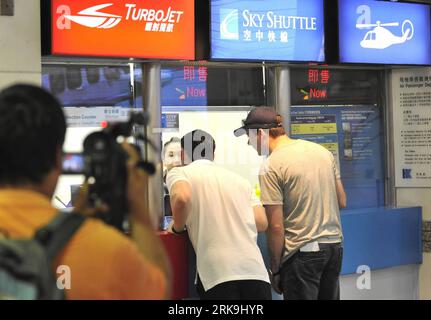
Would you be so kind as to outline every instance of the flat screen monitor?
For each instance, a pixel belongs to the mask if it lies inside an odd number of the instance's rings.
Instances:
[[[195,0],[173,0],[165,1],[155,0],[135,1],[113,0],[108,1],[86,0],[43,0],[42,5],[42,26],[52,36],[48,39],[43,32],[44,53],[55,55],[62,55],[100,57],[128,57],[159,59],[195,59]]]
[[[430,21],[431,13],[429,5],[380,1],[360,0],[338,0],[339,52],[340,62],[345,63],[390,64],[413,65],[426,65],[431,64],[431,30]]]
[[[304,61],[321,62],[325,61],[324,32],[324,0],[258,0],[246,1],[224,0],[211,0],[211,58],[218,60],[291,61]]]

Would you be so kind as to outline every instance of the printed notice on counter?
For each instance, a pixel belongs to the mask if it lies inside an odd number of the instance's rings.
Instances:
[[[337,132],[336,119],[335,115],[322,115],[317,116],[292,116],[291,119],[292,126],[291,127],[291,131],[293,135],[308,134],[336,134]]]
[[[392,78],[393,111],[394,123],[394,151],[395,157],[396,187],[431,187],[431,79],[431,68],[419,68],[415,69],[410,69],[393,71]]]
[[[339,107],[335,106],[326,108],[306,107],[293,107],[291,119],[291,133],[292,137],[300,138],[313,141],[324,146],[333,153],[337,159],[339,156],[339,149],[343,150],[341,156],[343,161],[357,161],[367,163],[371,163],[376,154],[380,152],[379,148],[374,143],[379,134],[377,126],[379,113],[375,107],[360,106],[352,107]],[[346,172],[348,176],[355,174],[352,172]]]
[[[68,127],[99,127],[103,121],[114,123],[117,122],[127,122],[130,116],[130,113],[134,111],[136,112],[140,110],[136,109],[119,107],[94,107],[90,108],[80,107],[68,107],[63,109],[64,110]]]
[[[174,132],[178,132],[179,130],[179,114],[177,113],[163,113],[162,116],[161,120],[162,124],[162,128],[165,129],[164,132],[170,131]]]
[[[291,113],[291,137],[311,141],[320,144],[331,152],[339,165],[344,186],[349,198],[349,209],[363,206],[376,206],[383,205],[384,178],[382,169],[380,123],[380,108],[373,105],[359,105],[351,106],[292,106]]]

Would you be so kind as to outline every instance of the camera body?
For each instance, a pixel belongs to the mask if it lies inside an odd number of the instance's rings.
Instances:
[[[91,206],[96,206],[102,203],[106,204],[109,208],[108,213],[103,213],[100,217],[107,223],[123,231],[125,218],[128,211],[127,190],[127,166],[128,154],[116,140],[117,137],[113,136],[110,132],[103,130],[104,131],[95,132],[86,137],[84,141],[84,173],[89,184],[88,199]]]
[[[127,221],[128,209],[127,187],[128,175],[127,163],[129,156],[122,146],[118,141],[119,136],[125,138],[130,137],[134,138],[135,146],[140,156],[140,160],[137,165],[152,175],[155,171],[155,166],[151,163],[145,160],[140,145],[148,143],[152,146],[154,145],[147,139],[145,135],[138,133],[137,127],[148,124],[148,116],[143,113],[132,113],[128,122],[108,125],[102,130],[89,134],[85,139],[83,145],[83,153],[79,154],[73,153],[65,155],[63,163],[63,174],[84,174],[89,187],[88,194],[88,198],[90,206],[95,207],[103,203],[109,207],[108,211],[97,216],[107,223],[123,231],[128,228],[124,225]]]

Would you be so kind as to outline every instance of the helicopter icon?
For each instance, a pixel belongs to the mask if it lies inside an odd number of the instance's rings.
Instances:
[[[405,20],[402,25],[402,36],[397,36],[395,35],[385,27],[399,27],[399,22],[385,23],[381,23],[381,21],[376,21],[376,24],[356,24],[356,28],[361,29],[374,27],[374,29],[366,33],[363,40],[360,43],[361,47],[369,49],[385,49],[393,45],[405,43],[407,41],[412,39],[414,34],[414,28],[413,23],[409,20]]]

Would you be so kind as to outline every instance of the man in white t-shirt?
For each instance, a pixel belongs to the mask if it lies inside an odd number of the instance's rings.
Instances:
[[[271,291],[268,274],[260,251],[257,245],[257,232],[266,230],[267,222],[264,210],[259,201],[254,200],[252,189],[248,181],[236,174],[214,164],[215,141],[206,131],[196,130],[187,134],[181,139],[182,155],[184,166],[172,169],[167,176],[167,185],[170,193],[173,218],[172,232],[181,234],[186,228],[196,253],[198,277],[198,293],[202,299],[271,299]]]

